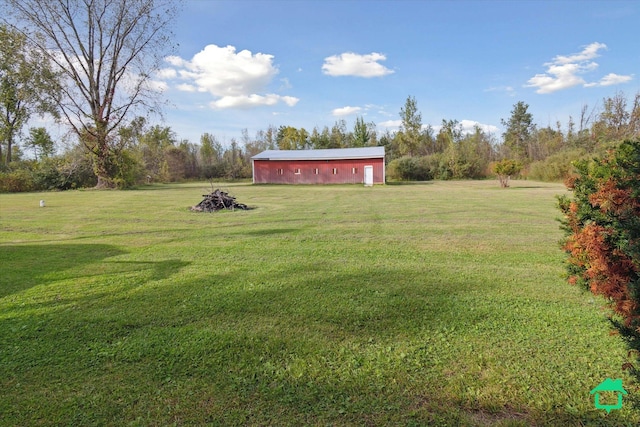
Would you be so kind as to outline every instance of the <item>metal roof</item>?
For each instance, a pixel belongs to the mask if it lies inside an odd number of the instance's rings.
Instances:
[[[385,148],[380,145],[375,147],[352,148],[332,149],[294,150],[266,150],[252,157],[253,160],[324,160],[349,159],[380,158],[384,158],[385,154]]]

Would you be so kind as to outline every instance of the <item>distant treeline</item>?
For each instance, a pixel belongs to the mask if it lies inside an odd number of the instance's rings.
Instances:
[[[251,157],[266,149],[294,150],[375,146],[385,146],[387,155],[387,180],[480,179],[492,176],[492,164],[503,159],[514,159],[524,165],[522,175],[531,179],[551,181],[564,179],[571,171],[571,161],[597,155],[625,140],[640,138],[640,93],[631,100],[619,92],[592,108],[586,106],[564,125],[558,122],[544,127],[537,125],[525,102],[514,103],[510,118],[501,121],[505,132],[501,135],[490,134],[478,125],[472,132],[465,131],[458,120],[443,120],[437,131],[432,127],[423,125],[415,98],[409,96],[400,112],[402,124],[397,132],[379,132],[374,123],[366,123],[362,117],[357,117],[353,129],[348,129],[345,120],[339,120],[331,127],[315,128],[310,131],[290,126],[270,126],[251,137],[245,129],[239,139],[233,139],[225,146],[212,134],[204,133],[197,143],[179,139],[170,127],[149,124],[146,119],[139,117],[119,129],[110,155],[116,184],[122,188],[153,182],[173,182],[187,180],[214,179],[237,180],[251,177]],[[12,146],[12,162],[0,164],[0,192],[81,188],[95,186],[97,178],[93,170],[91,144],[84,141],[57,155],[53,155],[55,145],[45,128],[32,128],[21,144]],[[25,148],[36,154],[34,159],[24,159]]]

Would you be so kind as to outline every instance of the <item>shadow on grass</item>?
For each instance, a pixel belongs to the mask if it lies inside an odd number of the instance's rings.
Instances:
[[[99,262],[107,258],[126,253],[113,245],[97,244],[52,244],[36,245],[28,244],[26,245],[0,245],[0,262],[2,266],[2,275],[0,275],[0,298],[10,294],[20,292],[34,286],[44,284],[55,279],[55,274],[74,267]]]
[[[29,289],[34,286],[42,285],[63,279],[98,276],[106,274],[125,274],[151,270],[144,280],[158,280],[163,279],[177,272],[190,263],[174,259],[149,262],[141,261],[119,261],[108,260],[106,259],[127,253],[112,245],[96,244],[45,244],[37,245],[20,245],[0,246],[0,262],[2,266],[2,275],[0,275],[0,298]],[[94,263],[96,268],[90,268]]]
[[[217,188],[223,189],[225,191],[230,187],[234,187],[249,186],[253,185],[250,180],[240,180],[238,181],[222,181],[218,182],[200,181],[173,183],[154,183],[138,185],[132,188],[120,191],[153,191],[164,190],[187,189],[200,189],[204,191],[211,191]]]
[[[522,186],[512,186],[508,187],[508,189],[515,190],[536,189],[543,189],[548,188],[550,187],[531,185],[526,185]]]
[[[296,232],[302,230],[299,228],[272,228],[268,229],[261,229],[253,231],[248,231],[237,234],[241,234],[249,236],[254,236],[258,237],[265,236],[281,234],[287,234]]]
[[[153,261],[110,261],[107,263],[116,267],[115,269],[116,273],[131,272],[139,272],[142,270],[151,270],[151,274],[145,279],[150,280],[161,280],[169,277],[179,272],[184,267],[191,263],[177,259],[167,259],[169,260]]]
[[[0,340],[7,343],[0,374],[0,412],[7,413],[7,424],[26,425],[57,416],[78,425],[123,423],[203,425],[208,423],[226,425],[493,425],[503,422],[518,425],[582,425],[597,421],[599,414],[566,413],[562,407],[549,414],[525,407],[521,399],[518,409],[474,407],[437,385],[448,380],[442,372],[450,368],[447,353],[437,351],[456,335],[446,331],[453,323],[482,326],[492,307],[467,308],[458,301],[466,291],[464,285],[433,279],[425,286],[425,278],[412,270],[371,265],[336,271],[336,265],[292,261],[288,266],[265,274],[232,265],[218,273],[187,280],[165,281],[116,298],[79,301],[71,309],[17,319],[0,332]],[[175,274],[186,263],[170,259],[159,264],[113,261],[117,271],[149,264],[161,278]],[[20,407],[29,406],[30,412],[18,413]],[[622,426],[626,420],[610,414]],[[105,246],[102,257],[112,253]],[[418,346],[417,337],[426,341]]]
[[[433,185],[435,181],[388,181],[384,184],[389,185],[395,186],[412,185]]]

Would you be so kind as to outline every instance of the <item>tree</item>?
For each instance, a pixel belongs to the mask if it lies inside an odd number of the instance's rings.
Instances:
[[[385,162],[389,163],[392,160],[399,157],[395,151],[395,147],[394,140],[395,136],[391,133],[389,129],[387,129],[380,135],[378,143],[379,145],[385,147]]]
[[[436,140],[438,145],[444,147],[443,152],[443,158],[446,158],[447,168],[451,178],[459,179],[461,177],[457,167],[458,165],[458,153],[457,146],[462,137],[462,125],[456,120],[446,120],[442,119],[442,126],[437,135]]]
[[[124,147],[133,148],[137,148],[140,141],[143,135],[146,131],[147,120],[144,117],[138,116],[131,121],[129,125],[122,126],[118,129],[118,133],[120,141],[120,145]]]
[[[551,155],[555,154],[563,149],[565,145],[565,138],[561,130],[561,126],[558,121],[556,124],[556,129],[554,129],[549,126],[542,128],[536,129],[532,136],[534,150],[532,153],[532,160],[541,160],[546,158]],[[571,122],[569,127],[571,130]]]
[[[416,154],[420,145],[421,140],[422,120],[421,114],[418,112],[417,103],[414,97],[409,96],[400,111],[400,116],[402,123],[400,130],[396,135],[398,150],[400,155],[405,155],[412,156]]]
[[[214,135],[207,133],[201,134],[200,143],[200,151],[199,149],[201,163],[205,166],[211,166],[215,163],[219,162],[221,158],[222,154],[222,148],[221,144],[217,141]]]
[[[226,178],[234,180],[234,179],[248,177],[251,173],[250,168],[245,164],[242,151],[239,146],[236,140],[232,138],[230,146],[224,153],[223,157],[226,164]]]
[[[186,139],[184,139],[179,142],[178,149],[184,153],[184,176],[181,178],[188,179],[193,179],[199,177],[198,159],[198,154],[199,148],[197,145],[192,143]]]
[[[622,92],[618,92],[612,97],[608,97],[603,100],[603,111],[599,114],[597,119],[592,126],[592,132],[594,137],[600,144],[605,143],[613,143],[620,142],[626,139],[632,139],[640,137],[640,93],[636,94],[631,110],[628,109],[626,96]]]
[[[629,119],[628,128],[629,130],[628,135],[630,135],[630,139],[640,139],[640,91],[635,95],[632,108]]]
[[[439,152],[441,152],[445,149],[439,149],[436,142],[436,138],[433,127],[431,125],[427,125],[423,127],[422,134],[422,139],[421,155],[430,155]]]
[[[57,118],[57,111],[54,100],[56,95],[55,91],[57,75],[53,72],[46,56],[29,48],[27,38],[19,32],[4,25],[0,24],[0,158],[7,164],[12,161],[12,152],[15,138],[34,112],[42,115],[48,112]],[[2,155],[2,145],[6,147],[6,154]]]
[[[97,187],[113,187],[117,168],[113,163],[119,148],[113,134],[128,115],[137,108],[155,109],[153,86],[150,82],[152,73],[157,70],[171,45],[169,41],[169,25],[173,20],[176,10],[175,2],[168,0],[5,0],[38,54],[48,57],[65,78],[57,104],[66,120],[92,154],[95,172],[98,178]],[[35,37],[31,34],[30,29],[40,32],[44,37]]]
[[[256,140],[259,141],[265,150],[272,150],[276,148],[277,130],[274,125],[270,125],[266,131],[261,130],[257,132],[256,136]]]
[[[166,153],[172,152],[171,149],[175,147],[177,141],[175,133],[168,127],[162,127],[158,125],[154,125],[140,136],[138,150],[140,150],[143,164],[147,174],[152,178],[164,181],[170,180],[168,167],[165,163],[167,162]]]
[[[34,150],[36,161],[39,158],[45,158],[52,155],[54,151],[54,142],[45,127],[38,127],[36,128],[30,128],[29,132],[29,136],[25,141],[25,146]]]
[[[222,161],[224,150],[221,143],[216,139],[214,135],[205,132],[200,139],[200,145],[199,156],[203,177],[208,178],[221,177],[225,175],[225,168]]]
[[[506,121],[501,118],[501,124],[507,128],[503,134],[505,145],[511,150],[512,154],[521,159],[531,159],[532,153],[529,144],[533,132],[535,128],[532,114],[528,112],[529,105],[520,101],[514,105],[510,118]]]
[[[291,126],[282,126],[278,129],[277,138],[277,144],[279,149],[284,150],[294,150],[307,148],[308,144],[308,132],[303,128],[298,129]]]
[[[348,146],[349,139],[345,120],[341,119],[336,121],[332,127],[329,136],[329,145],[325,148],[343,148]]]
[[[498,176],[501,187],[505,188],[509,187],[509,181],[511,177],[518,174],[522,169],[522,165],[519,161],[510,159],[505,159],[494,163],[493,170]]]
[[[183,145],[182,147],[170,146],[165,149],[163,153],[163,167],[166,163],[166,176],[164,177],[167,181],[174,182],[185,178],[188,166],[188,157],[187,146]]]
[[[565,196],[559,198],[559,207],[563,214],[562,227],[567,236],[561,246],[567,255],[567,274],[569,283],[581,286],[595,294],[602,295],[609,301],[612,312],[611,320],[632,351],[637,363],[640,359],[640,140],[632,141],[626,140],[615,150],[611,150],[602,158],[591,162],[585,161],[575,162],[577,175],[567,182],[567,186],[573,193],[573,199]],[[640,379],[640,370],[634,367],[631,372]]]
[[[251,164],[251,157],[256,155],[263,151],[271,149],[270,147],[270,143],[265,137],[265,131],[260,131],[256,133],[256,136],[253,140],[249,137],[247,129],[242,129],[242,142],[244,150],[243,150],[245,158],[246,163]]]
[[[371,138],[371,133],[368,125],[364,121],[363,117],[357,117],[354,126],[354,130],[352,134],[351,143],[350,145],[353,147],[364,147],[368,145]]]
[[[478,179],[487,175],[489,163],[493,155],[493,149],[490,137],[476,124],[473,133],[464,135],[456,144],[457,158],[457,164],[454,170],[454,178],[458,177],[465,179]]]

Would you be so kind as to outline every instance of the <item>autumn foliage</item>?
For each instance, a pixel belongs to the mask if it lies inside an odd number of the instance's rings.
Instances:
[[[567,180],[566,185],[573,193],[573,200],[565,196],[559,198],[559,206],[564,215],[562,223],[567,236],[561,245],[568,255],[567,266],[569,283],[582,286],[595,294],[602,295],[610,302],[614,315],[612,321],[633,348],[639,347],[640,341],[640,141],[626,141],[600,159],[575,163],[576,174]]]

